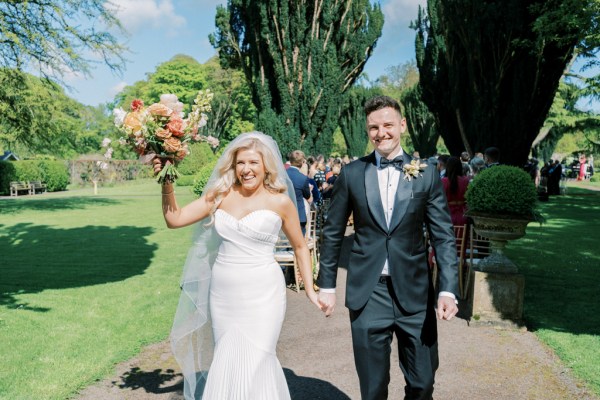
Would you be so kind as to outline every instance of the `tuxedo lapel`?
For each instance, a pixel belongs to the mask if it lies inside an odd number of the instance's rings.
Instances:
[[[376,224],[384,231],[388,231],[380,193],[375,159],[375,155],[373,152],[368,158],[365,167],[364,180],[365,178],[365,187],[367,202],[370,211]]]
[[[405,214],[413,192],[412,187],[412,180],[405,179],[405,174],[401,170],[400,174],[397,191],[395,196],[393,213],[390,222],[389,231],[392,232],[400,223]],[[403,156],[403,165],[411,162],[412,158],[408,154],[404,153]]]

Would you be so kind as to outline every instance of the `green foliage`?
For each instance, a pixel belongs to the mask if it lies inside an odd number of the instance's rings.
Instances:
[[[36,154],[48,154],[64,157],[74,154],[78,151],[84,152],[97,145],[95,141],[90,141],[80,135],[89,119],[81,119],[90,110],[67,96],[62,88],[51,82],[41,80],[31,75],[12,70],[0,68],[0,143],[11,149],[19,148],[21,157]],[[101,139],[97,143],[98,147]]]
[[[216,159],[212,164],[208,164],[202,167],[196,176],[194,182],[193,192],[198,196],[200,196],[205,187],[208,182],[213,170],[216,163]]]
[[[184,186],[182,187],[189,186],[193,186],[195,183],[196,177],[193,175],[181,175],[176,181],[176,186]]]
[[[177,168],[180,173],[184,175],[195,175],[204,165],[214,165],[217,159],[210,146],[204,142],[194,143],[190,145],[190,154],[179,164]]]
[[[51,192],[65,190],[69,182],[69,177],[68,170],[65,163],[61,161],[43,160],[24,160],[22,161],[0,162],[0,193],[6,194],[10,192],[9,186],[11,181],[41,181],[47,184],[47,191]]]
[[[38,69],[42,75],[59,78],[68,73],[80,72],[89,77],[90,65],[95,64],[100,60],[115,72],[123,71],[125,61],[121,54],[126,50],[117,40],[114,34],[122,31],[120,24],[114,13],[115,4],[110,4],[105,0],[59,0],[51,2],[43,1],[0,1],[0,67],[16,68],[20,70]]]
[[[367,0],[349,2],[325,1],[320,3],[292,2],[281,0],[230,0],[227,7],[218,6],[215,21],[218,31],[209,37],[213,46],[218,49],[221,63],[225,68],[241,68],[252,91],[252,99],[257,111],[256,128],[273,136],[277,141],[283,153],[299,148],[310,154],[328,154],[331,149],[333,133],[337,126],[344,94],[358,78],[371,54],[382,29],[383,17],[380,6]]]
[[[350,90],[345,98],[345,102],[343,106],[340,118],[339,123],[347,149],[347,152],[340,154],[346,154],[359,157],[363,156],[368,142],[368,136],[366,132],[366,119],[364,111],[364,103],[370,98],[383,92],[377,88],[366,88],[362,86],[353,86]],[[339,152],[338,146],[331,151]],[[334,145],[335,143],[335,135],[334,137]]]
[[[469,185],[465,196],[469,212],[476,212],[494,214],[502,214],[534,217],[537,203],[537,191],[531,177],[522,169],[510,166],[502,165],[488,168],[479,173]]]
[[[202,65],[191,57],[183,55],[176,55],[170,60],[159,65],[153,73],[149,74],[147,81],[142,81],[136,82],[133,86],[127,87],[115,97],[115,105],[119,106],[128,111],[130,107],[131,101],[137,98],[141,99],[148,105],[160,101],[160,95],[168,93],[175,94],[184,105],[184,112],[188,113],[198,92],[198,91],[207,88],[205,76],[205,71]]]
[[[595,174],[590,177],[590,182],[600,182],[600,174],[596,174],[598,173]]]
[[[338,128],[334,131],[332,144],[331,151],[330,155],[336,154],[339,157],[349,154],[349,150],[346,144],[346,137],[342,133],[341,129]],[[364,155],[364,146],[361,152],[360,148],[355,146],[355,151],[358,153],[352,155],[360,156]],[[366,136],[366,134],[363,135]]]
[[[55,161],[45,160],[39,162],[39,167],[42,172],[42,180],[47,186],[47,190],[50,192],[66,190],[70,178],[66,163],[62,161]]]
[[[462,0],[455,1],[429,0],[427,16],[420,10],[414,25],[417,31],[416,55],[424,101],[435,116],[442,136],[451,154],[458,154],[466,148],[471,154],[494,145],[501,150],[503,164],[524,165],[534,141],[543,125],[555,95],[561,77],[574,54],[574,49],[593,28],[594,17],[598,12],[599,2],[595,0],[562,0],[496,1]]]
[[[414,150],[418,151],[421,157],[426,157],[433,156],[436,152],[436,144],[440,135],[438,131],[434,116],[429,110],[421,98],[421,87],[416,83],[415,85],[403,91],[401,95],[400,100],[404,107],[404,111],[407,122],[408,132],[412,141]]]

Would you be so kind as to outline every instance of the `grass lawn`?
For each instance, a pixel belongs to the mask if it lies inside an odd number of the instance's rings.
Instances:
[[[113,188],[101,188],[95,197],[91,189],[0,200],[0,355],[0,399],[65,399],[95,380],[111,373],[114,363],[133,357],[144,345],[165,339],[168,335],[179,295],[178,283],[191,235],[190,229],[170,230],[165,227],[161,212],[159,188],[152,180]],[[177,188],[181,203],[188,203],[193,197],[187,188]]]
[[[509,243],[505,252],[519,267],[520,271],[525,277],[525,292],[524,313],[528,326],[545,343],[554,350],[564,363],[596,393],[600,395],[600,315],[597,311],[600,307],[600,254],[598,250],[600,237],[600,185],[574,183],[568,188],[566,196],[553,196],[541,208],[548,221],[542,226],[532,223],[528,226],[527,235],[520,240]],[[595,185],[596,191],[585,189]]]

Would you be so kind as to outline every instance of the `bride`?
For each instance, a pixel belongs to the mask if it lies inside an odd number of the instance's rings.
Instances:
[[[165,220],[168,228],[179,228],[195,223],[194,243],[188,255],[181,284],[182,292],[171,334],[173,352],[184,373],[184,394],[186,399],[221,400],[289,399],[290,395],[282,368],[276,356],[276,346],[284,318],[286,303],[286,287],[281,269],[274,259],[274,247],[281,229],[287,236],[295,253],[308,299],[318,307],[317,295],[313,289],[311,261],[306,243],[302,234],[294,200],[294,189],[285,172],[278,146],[272,138],[259,132],[250,132],[239,136],[229,144],[220,158],[200,198],[183,207],[177,205],[173,186],[169,181],[162,186],[162,207]],[[154,161],[154,173],[159,173],[164,166],[157,157]]]

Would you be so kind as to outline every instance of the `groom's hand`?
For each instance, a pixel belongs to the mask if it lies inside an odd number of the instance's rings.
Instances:
[[[450,320],[458,313],[458,308],[454,299],[448,296],[444,296],[440,295],[438,300],[438,304],[437,309],[438,318],[444,320]]]
[[[335,293],[325,293],[320,290],[318,299],[319,305],[322,311],[324,312],[326,317],[330,316],[334,310],[336,301],[336,297]]]

